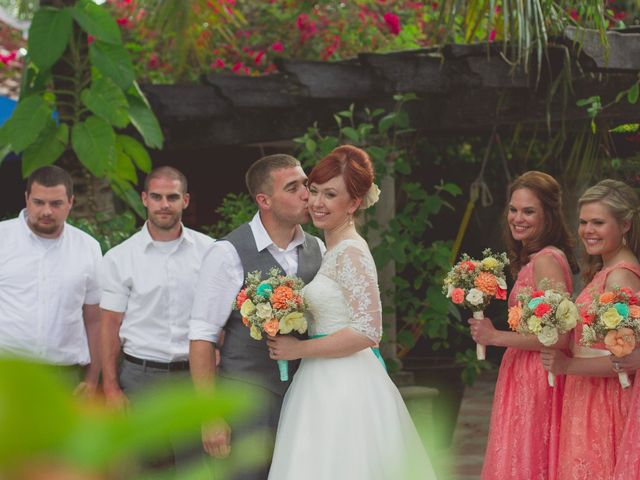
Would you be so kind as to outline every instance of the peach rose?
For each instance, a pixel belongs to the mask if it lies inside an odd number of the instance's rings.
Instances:
[[[614,302],[616,297],[614,293],[612,292],[604,292],[604,293],[600,295],[599,300],[600,303],[604,304],[608,303],[612,303]]]
[[[521,319],[522,313],[522,307],[519,305],[511,307],[508,311],[508,324],[512,331],[517,331]]]
[[[293,290],[286,286],[280,286],[275,289],[270,298],[271,303],[274,309],[286,309],[288,301],[292,300],[294,296]]]
[[[625,327],[618,330],[612,330],[608,332],[604,340],[606,348],[616,357],[620,357],[628,355],[634,350],[636,342],[635,335],[633,330]]]
[[[275,336],[278,332],[279,328],[279,324],[278,320],[274,319],[264,323],[263,328],[266,333],[271,336]]]
[[[629,313],[632,318],[636,318],[636,319],[640,318],[640,306],[636,305],[630,305],[629,308]]]
[[[452,302],[455,304],[461,304],[464,300],[465,294],[463,289],[459,288],[456,288],[452,290],[451,295]]]

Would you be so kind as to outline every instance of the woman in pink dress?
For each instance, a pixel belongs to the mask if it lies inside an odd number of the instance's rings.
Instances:
[[[612,363],[608,350],[583,347],[579,342],[583,325],[579,323],[573,333],[571,347],[573,359],[558,351],[543,351],[541,357],[546,370],[566,375],[559,446],[558,480],[612,480],[631,397],[631,389],[622,389],[615,370],[616,360]],[[587,263],[584,273],[585,280],[590,281],[575,301],[584,317],[594,296],[618,287],[626,287],[637,292],[640,288],[640,265],[638,261],[640,225],[638,211],[640,202],[634,189],[620,181],[604,180],[586,191],[579,200],[579,236],[587,253]]]
[[[486,345],[507,347],[500,368],[494,397],[489,437],[482,472],[482,479],[491,480],[501,479],[544,480],[553,478],[557,459],[557,442],[563,385],[563,377],[556,377],[556,388],[549,387],[546,373],[540,364],[539,353],[542,346],[535,336],[525,336],[515,332],[496,330],[488,318],[480,320],[470,320],[472,336],[476,342]],[[572,268],[577,270],[572,251],[572,239],[562,214],[561,189],[556,180],[542,172],[530,171],[517,178],[510,186],[506,217],[508,228],[505,233],[513,273],[517,278],[509,298],[509,306],[515,305],[518,291],[524,288],[537,289],[545,283],[572,293]],[[559,348],[569,343],[566,334],[557,344]]]

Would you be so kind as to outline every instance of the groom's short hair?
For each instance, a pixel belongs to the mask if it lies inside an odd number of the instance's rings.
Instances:
[[[260,158],[252,164],[246,173],[245,178],[246,185],[250,195],[254,201],[258,193],[262,193],[273,194],[273,188],[271,172],[285,168],[293,168],[301,166],[300,161],[290,155],[284,154],[274,154]]]

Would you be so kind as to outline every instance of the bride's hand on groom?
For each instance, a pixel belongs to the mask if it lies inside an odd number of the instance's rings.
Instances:
[[[269,355],[272,360],[295,360],[301,358],[301,355],[299,349],[301,341],[298,339],[290,335],[280,335],[276,336],[267,336],[267,342],[269,350]]]
[[[202,439],[203,447],[206,453],[215,458],[224,458],[228,456],[231,450],[230,443],[230,437],[231,431],[228,425],[222,419],[216,422],[202,427]]]

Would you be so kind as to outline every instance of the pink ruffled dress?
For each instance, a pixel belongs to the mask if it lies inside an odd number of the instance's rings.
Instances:
[[[558,480],[608,480],[612,479],[632,394],[632,388],[622,389],[618,377],[593,377],[568,375],[565,381],[565,392],[563,403],[560,437]],[[613,269],[626,268],[640,277],[640,266],[626,262],[622,262],[598,272],[575,300],[581,313],[585,313],[595,296],[604,292],[607,276]],[[588,358],[610,355],[606,350],[581,346],[579,342],[583,325],[579,323],[574,332],[572,351],[574,358]]]
[[[640,437],[640,378],[636,378],[632,388],[632,395],[628,411],[631,412],[626,421],[621,442],[616,451],[616,463],[614,475],[614,480],[640,480],[640,447],[639,443]]]
[[[481,478],[485,480],[549,480],[554,479],[557,468],[558,441],[564,382],[564,376],[556,376],[556,386],[552,388],[548,386],[547,374],[542,365],[539,352],[507,347],[500,367],[494,397],[488,443]],[[555,247],[546,247],[532,256],[530,260],[519,272],[513,289],[509,297],[509,306],[516,305],[518,292],[525,288],[536,289],[533,268],[534,259],[541,255],[550,255],[562,266],[568,291],[572,293],[572,279],[570,267],[564,254]]]

